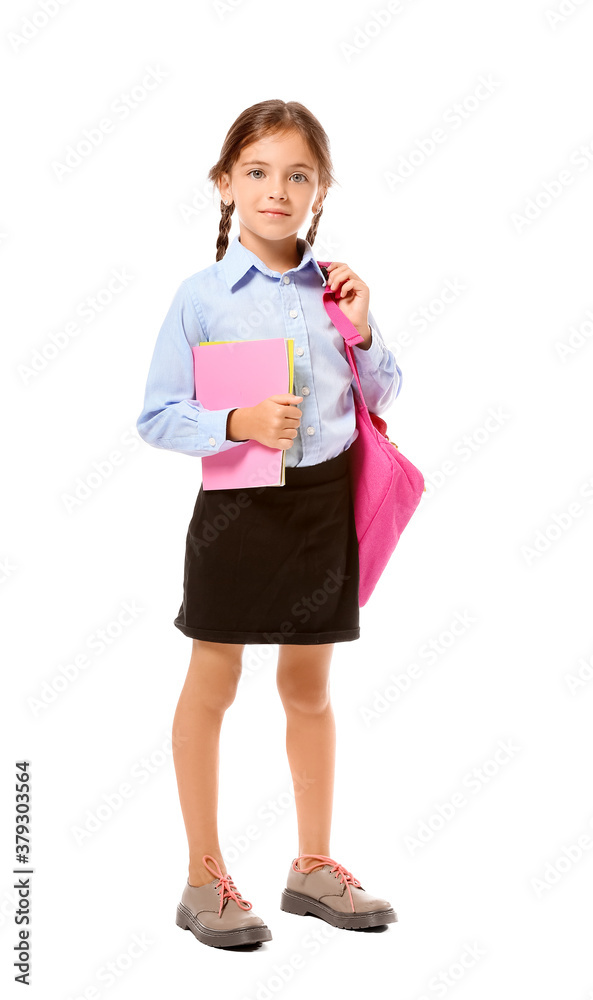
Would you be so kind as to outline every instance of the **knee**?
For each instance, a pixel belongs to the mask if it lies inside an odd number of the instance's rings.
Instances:
[[[321,682],[304,685],[301,677],[295,676],[290,678],[279,678],[277,684],[280,697],[286,713],[293,712],[304,714],[318,714],[324,712],[330,704],[329,684]]]
[[[198,685],[201,704],[212,711],[222,714],[231,706],[235,699],[242,671],[242,647],[230,648],[226,645],[214,643],[200,643],[194,650],[190,664],[190,676]]]
[[[202,687],[201,698],[203,706],[216,713],[223,715],[233,703],[236,697],[240,675],[227,675],[224,679],[220,679],[216,685],[207,684]]]

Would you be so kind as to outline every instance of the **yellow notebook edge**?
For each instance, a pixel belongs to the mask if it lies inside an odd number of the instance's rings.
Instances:
[[[288,392],[293,394],[294,364],[294,338],[284,338],[286,346],[288,363],[289,385]],[[281,481],[280,485],[285,485],[285,472],[286,462],[285,464],[286,449],[282,449],[281,477]]]

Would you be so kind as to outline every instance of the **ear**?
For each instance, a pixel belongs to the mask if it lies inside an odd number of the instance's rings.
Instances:
[[[313,213],[316,214],[320,209],[323,205],[327,194],[328,188],[326,185],[324,188],[319,190],[317,197],[313,206]]]
[[[230,180],[227,173],[223,173],[219,179],[217,186],[219,191],[220,196],[223,202],[225,201],[229,202],[231,200],[230,189]]]

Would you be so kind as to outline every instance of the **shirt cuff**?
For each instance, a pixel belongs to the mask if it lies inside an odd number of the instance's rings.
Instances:
[[[384,348],[379,339],[379,337],[374,335],[375,332],[372,324],[369,324],[371,331],[371,346],[367,349],[361,349],[360,345],[354,345],[357,349],[355,354],[358,371],[370,372],[379,368],[384,360],[385,353]]]
[[[246,442],[227,439],[226,435],[227,421],[229,413],[238,407],[232,406],[228,408],[217,410],[201,410],[198,422],[197,450],[206,455],[228,450],[233,447]]]

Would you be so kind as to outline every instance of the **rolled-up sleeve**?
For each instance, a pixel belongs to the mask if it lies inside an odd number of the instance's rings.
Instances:
[[[368,318],[372,336],[371,345],[367,350],[363,350],[355,345],[353,349],[358,372],[364,396],[369,410],[379,415],[385,411],[392,403],[400,392],[402,381],[402,373],[396,361],[393,353],[387,348],[373,315],[369,309]]]
[[[195,396],[193,346],[207,340],[188,286],[184,280],[178,288],[158,334],[148,374],[143,408],[136,425],[141,438],[152,446],[173,450],[197,457],[204,457],[241,445],[244,441],[232,441],[226,438],[227,417],[234,407],[208,411]]]

